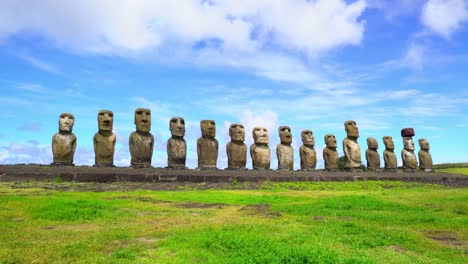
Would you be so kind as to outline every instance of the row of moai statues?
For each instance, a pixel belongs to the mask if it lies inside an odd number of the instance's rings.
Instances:
[[[129,138],[129,148],[131,156],[131,166],[135,168],[150,168],[151,164],[154,142],[154,136],[150,133],[151,127],[151,110],[144,108],[135,109],[134,122],[137,130],[132,132]],[[101,110],[98,114],[98,131],[94,136],[95,167],[113,167],[116,136],[113,132],[113,112],[108,110]],[[59,118],[59,132],[54,135],[52,141],[53,165],[73,165],[73,158],[76,147],[76,137],[72,132],[75,117],[69,113],[62,113]],[[219,144],[216,138],[216,124],[214,120],[202,120],[200,123],[202,136],[197,140],[198,169],[217,169],[217,165]],[[172,117],[169,123],[171,135],[167,142],[168,168],[179,169],[186,169],[187,144],[184,138],[185,134],[185,120],[181,117]],[[229,130],[231,141],[226,144],[226,152],[228,159],[228,170],[246,170],[247,154],[247,147],[245,143],[245,130],[242,124],[231,124]],[[343,141],[343,150],[345,158],[344,169],[348,171],[356,171],[361,170],[361,156],[360,147],[357,142],[359,131],[355,121],[349,120],[344,123],[347,136]],[[255,127],[252,132],[254,142],[250,147],[250,154],[254,170],[270,169],[270,154],[268,130],[263,127]],[[291,145],[292,141],[292,134],[289,126],[280,126],[278,130],[281,143],[277,145],[276,152],[278,163],[278,170],[293,170],[294,164],[294,151]],[[307,171],[316,170],[317,159],[314,136],[312,130],[302,130],[301,135],[303,145],[299,148],[301,170]],[[400,132],[403,138],[404,148],[402,152],[403,167],[405,171],[416,171],[418,163],[414,151],[414,144],[412,139],[415,131],[411,128],[405,128]],[[326,171],[339,171],[339,158],[336,139],[334,135],[328,133],[324,138],[326,146],[322,152]],[[366,151],[367,169],[371,171],[380,171],[380,158],[377,140],[371,137],[367,139],[368,148]],[[383,136],[385,147],[383,154],[385,163],[384,171],[397,171],[397,162],[393,140],[391,136]],[[424,139],[419,139],[421,149],[419,153],[420,169],[426,172],[432,171],[432,160],[429,150],[429,143]]]

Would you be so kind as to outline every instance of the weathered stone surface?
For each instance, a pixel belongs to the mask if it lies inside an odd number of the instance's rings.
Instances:
[[[115,147],[116,139],[116,135],[112,132],[113,128],[113,112],[108,110],[102,110],[98,112],[97,120],[98,122],[98,132],[94,136],[93,141],[95,156],[95,166],[102,167],[111,167],[113,166]]]
[[[344,123],[345,129],[347,136],[343,141],[343,149],[345,157],[345,164],[344,166],[345,170],[352,171],[357,170],[361,170],[361,156],[360,147],[357,141],[359,135],[359,131],[355,121],[349,120]]]
[[[202,136],[197,141],[198,166],[199,169],[216,169],[218,156],[218,150],[219,146],[218,141],[215,137],[216,135],[216,124],[214,120],[202,120],[200,123]]]
[[[185,135],[185,122],[184,118],[180,117],[174,117],[170,119],[169,126],[171,133],[171,138],[168,139],[167,144],[168,166],[169,168],[180,169],[186,169],[186,159],[187,147],[185,139],[183,138]]]
[[[418,163],[416,157],[414,153],[414,143],[412,138],[410,137],[404,137],[403,140],[404,148],[401,153],[403,164],[403,168],[404,170],[409,172],[413,172],[416,170]]]
[[[425,172],[432,172],[432,167],[433,163],[431,154],[429,153],[430,147],[429,143],[426,139],[422,138],[418,140],[418,141],[420,148],[418,154],[420,166],[420,170],[421,170]]]
[[[254,140],[254,144],[252,144],[250,148],[250,152],[252,160],[253,169],[257,170],[266,169],[270,169],[270,165],[271,161],[270,157],[269,138],[267,129],[262,127],[255,127],[252,133]]]
[[[377,151],[378,147],[378,143],[376,139],[371,137],[370,136],[367,140],[368,150],[367,148],[366,153],[367,169],[371,171],[375,171],[380,169],[380,156],[378,152]]]
[[[301,169],[301,170],[306,171],[314,170],[316,169],[317,159],[316,152],[314,148],[315,144],[315,141],[312,130],[304,130],[301,132],[301,136],[303,144],[300,148],[299,153],[300,151]]]
[[[392,172],[396,172],[397,170],[397,159],[393,149],[395,149],[393,140],[391,136],[385,136],[384,135],[383,140],[385,147],[385,149],[383,153],[384,159],[384,166],[385,166],[384,170],[387,171]]]
[[[323,157],[325,166],[325,170],[330,171],[338,171],[339,157],[337,150],[337,142],[335,136],[332,134],[326,134],[324,137],[325,142],[326,146],[323,151]]]
[[[404,137],[412,137],[416,134],[415,133],[413,128],[405,128],[401,130],[401,136]]]
[[[77,139],[74,133],[72,133],[74,122],[74,115],[70,113],[62,113],[59,118],[59,132],[54,135],[52,139],[52,143],[53,161],[52,165],[63,165],[74,166],[73,162]]]
[[[154,141],[154,136],[150,133],[151,127],[151,112],[149,109],[141,108],[137,108],[135,111],[135,117],[134,122],[136,126],[136,131],[131,133],[129,140],[129,148],[131,156],[131,166],[134,168],[146,168],[151,167],[151,163],[153,151]]]
[[[245,143],[244,144],[245,138],[245,129],[243,125],[239,124],[231,124],[229,130],[229,134],[231,141],[227,143],[226,147],[226,151],[228,159],[228,169],[246,169],[247,153],[247,147]]]
[[[278,170],[293,170],[294,162],[294,153],[293,149],[291,145],[292,141],[292,136],[290,127],[286,126],[280,126],[278,130],[281,143],[277,145],[276,151],[278,163]]]

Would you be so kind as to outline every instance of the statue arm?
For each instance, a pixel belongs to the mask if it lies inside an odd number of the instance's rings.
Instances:
[[[347,159],[350,158],[348,147],[348,145],[346,141],[346,139],[344,139],[343,142],[343,150],[344,154]]]
[[[366,150],[365,156],[366,154],[366,159],[367,163],[370,163],[371,162],[371,158],[370,154],[368,150]]]
[[[228,165],[229,167],[229,162],[231,159],[230,150],[229,152],[229,147],[231,143],[232,142],[228,142],[226,145],[226,154],[228,158]]]
[[[197,141],[197,154],[198,160],[200,160],[201,154],[201,140],[200,137]]]
[[[150,158],[151,158],[153,154],[154,142],[154,137],[151,133],[150,151]]]
[[[134,145],[133,136],[133,132],[129,137],[129,149],[131,156],[133,156],[134,150]]]
[[[75,135],[73,135],[72,146],[72,153],[75,153],[77,143],[77,139]]]

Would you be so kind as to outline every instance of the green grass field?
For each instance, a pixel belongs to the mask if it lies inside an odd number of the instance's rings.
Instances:
[[[30,184],[0,183],[0,263],[466,263],[468,248],[468,189],[411,183],[368,181],[370,182],[267,183],[258,190],[206,190],[154,191],[149,190],[100,192],[57,191],[46,188],[32,188]],[[55,185],[73,187],[74,183],[50,184]]]
[[[444,172],[453,173],[457,174],[468,175],[468,168],[448,168],[444,169],[441,169],[436,171]]]

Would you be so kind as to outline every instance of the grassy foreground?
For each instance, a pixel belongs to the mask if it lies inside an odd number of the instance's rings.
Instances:
[[[267,183],[258,190],[205,190],[153,191],[149,190],[101,192],[56,191],[45,188],[33,188],[29,185],[0,183],[0,263],[465,263],[468,250],[468,189],[447,188],[442,186],[411,183],[369,181],[365,182],[333,183]]]

